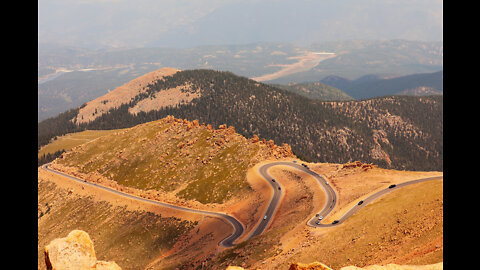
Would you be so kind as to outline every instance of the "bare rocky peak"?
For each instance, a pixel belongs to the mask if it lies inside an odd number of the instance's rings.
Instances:
[[[77,117],[77,123],[85,123],[93,120],[112,109],[120,106],[123,104],[127,103],[138,94],[145,91],[145,87],[149,84],[162,78],[163,77],[172,75],[179,71],[178,69],[165,67],[151,72],[137,78],[123,85],[118,87],[105,95],[91,101],[87,103],[85,107],[81,108]]]

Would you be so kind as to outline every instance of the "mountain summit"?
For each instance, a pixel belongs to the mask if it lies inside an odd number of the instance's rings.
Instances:
[[[79,123],[84,123],[95,120],[99,116],[113,108],[116,108],[123,104],[127,103],[138,94],[145,92],[145,88],[150,84],[166,76],[172,75],[179,71],[178,69],[171,68],[163,68],[150,72],[131,81],[113,90],[105,95],[93,100],[89,102],[83,107],[79,111],[77,119]]]

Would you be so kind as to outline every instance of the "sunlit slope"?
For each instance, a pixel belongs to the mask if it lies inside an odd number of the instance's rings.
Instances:
[[[322,261],[334,269],[353,264],[362,267],[374,264],[382,265],[390,263],[416,265],[431,264],[443,261],[443,181],[436,180],[404,187],[379,199],[372,204],[368,205],[350,218],[342,225],[330,230],[325,234],[310,239],[301,250],[288,257],[287,261],[299,261],[307,263],[318,261]],[[311,236],[316,234],[312,231]]]
[[[60,169],[77,172],[93,177],[100,176],[114,181],[123,186],[143,190],[152,190],[171,194],[187,200],[195,200],[202,203],[222,203],[232,197],[251,190],[245,178],[247,169],[259,161],[268,158],[290,157],[292,154],[288,145],[277,147],[271,142],[259,141],[256,137],[248,139],[236,133],[233,127],[221,126],[216,130],[195,121],[191,122],[169,117],[160,120],[143,124],[108,135],[77,147],[53,163]]]
[[[79,229],[88,232],[94,243],[97,259],[111,258],[123,269],[142,269],[149,263],[172,247],[182,235],[186,234],[198,224],[198,220],[187,220],[171,216],[167,216],[142,210],[133,210],[121,205],[114,205],[107,201],[96,201],[93,196],[79,195],[75,190],[62,188],[49,180],[50,176],[39,174],[38,191],[38,269],[46,269],[44,258],[44,248],[50,241],[75,229]]]
[[[434,180],[401,188],[390,193],[363,208],[344,223],[335,228],[323,229],[308,227],[302,222],[311,215],[312,189],[306,188],[303,197],[300,193],[294,194],[288,193],[279,211],[280,215],[270,229],[265,233],[219,254],[212,263],[220,269],[229,265],[241,265],[247,269],[262,269],[266,270],[289,269],[291,262],[313,263],[318,260],[334,269],[352,265],[363,267],[374,264],[381,265],[391,264],[414,265],[435,264],[443,261],[443,180]],[[304,181],[293,175],[295,182],[308,186],[308,180]]]
[[[67,151],[77,146],[90,141],[97,138],[118,131],[114,130],[85,130],[85,131],[67,134],[62,136],[60,136],[47,145],[41,148],[38,152],[38,157],[41,157],[42,155],[50,153],[51,155],[57,151],[63,150]]]

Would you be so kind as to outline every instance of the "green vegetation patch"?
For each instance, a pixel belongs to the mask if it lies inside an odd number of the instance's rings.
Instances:
[[[84,174],[98,173],[124,186],[145,190],[154,190],[166,192],[175,192],[179,197],[189,200],[196,200],[202,203],[223,203],[235,195],[247,192],[250,188],[245,178],[247,170],[252,160],[259,152],[259,146],[249,142],[237,134],[233,134],[228,130],[222,130],[212,131],[200,126],[187,130],[187,124],[182,121],[174,123],[162,120],[158,120],[127,129],[99,138],[93,142],[82,145],[78,150],[67,154],[64,158],[56,161],[60,164],[76,168]]]
[[[248,190],[250,187],[247,181],[245,180],[246,174],[250,161],[257,152],[258,147],[246,147],[239,142],[224,149],[219,153],[207,164],[199,168],[196,173],[196,179],[189,183],[187,187],[178,193],[179,196],[186,199],[195,199],[203,203],[213,202],[217,202],[221,203],[225,200],[230,198],[233,194],[242,191]]]

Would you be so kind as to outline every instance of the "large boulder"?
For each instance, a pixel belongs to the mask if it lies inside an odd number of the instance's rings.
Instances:
[[[69,233],[67,237],[54,239],[45,248],[45,262],[48,270],[73,269],[84,270],[82,269],[121,270],[121,268],[114,262],[97,261],[93,243],[89,236],[86,232],[79,230],[74,230]]]
[[[331,268],[321,263],[317,262],[315,262],[308,264],[296,263],[292,263],[290,266],[289,270],[332,270]]]

